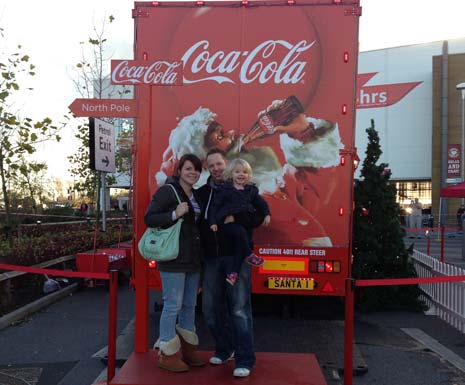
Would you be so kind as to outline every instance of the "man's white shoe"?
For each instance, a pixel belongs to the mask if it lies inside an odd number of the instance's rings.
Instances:
[[[233,376],[236,377],[246,377],[250,375],[250,369],[246,368],[235,368],[233,372]]]
[[[211,357],[209,360],[210,364],[216,365],[220,365],[227,362],[228,361],[230,361],[234,359],[234,351],[226,360],[222,360],[222,359],[216,356]]]

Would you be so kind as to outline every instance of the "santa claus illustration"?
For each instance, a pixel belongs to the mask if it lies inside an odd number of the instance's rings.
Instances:
[[[271,243],[293,246],[333,246],[331,238],[318,219],[327,214],[331,196],[336,186],[334,175],[335,167],[339,165],[340,156],[339,151],[343,148],[337,123],[326,120],[306,116],[303,109],[278,120],[275,112],[283,109],[289,99],[273,101],[264,111],[259,112],[257,122],[249,132],[244,135],[237,135],[236,131],[224,129],[215,113],[204,107],[200,107],[190,115],[183,117],[170,134],[168,146],[163,156],[163,162],[155,177],[159,186],[165,182],[167,176],[171,175],[177,161],[184,153],[193,153],[203,159],[210,148],[216,147],[225,152],[230,159],[239,157],[248,161],[253,169],[253,180],[270,206],[273,219],[269,227],[257,229],[254,237],[256,244]],[[260,138],[276,138],[276,143],[272,145],[260,145]],[[209,174],[206,168],[202,173],[199,185],[205,184]]]

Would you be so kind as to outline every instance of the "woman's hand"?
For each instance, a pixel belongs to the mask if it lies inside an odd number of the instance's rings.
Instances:
[[[217,232],[218,228],[216,224],[214,224],[210,226],[210,228],[213,232]]]
[[[263,222],[261,223],[265,226],[268,226],[270,223],[271,219],[270,215],[266,215],[268,216],[265,216]]]
[[[176,211],[176,218],[179,218],[189,211],[189,207],[187,202],[181,202],[176,208],[175,213]]]

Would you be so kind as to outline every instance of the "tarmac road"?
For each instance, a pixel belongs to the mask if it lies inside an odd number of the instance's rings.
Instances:
[[[444,238],[444,258],[445,262],[453,264],[460,267],[465,268],[465,260],[462,256],[462,247],[464,235],[462,231],[446,231]],[[416,234],[408,233],[404,240],[406,246],[413,244],[415,249],[425,253],[427,252],[427,239],[424,231],[423,231]],[[434,232],[430,232],[430,252],[431,256],[440,259],[441,253],[441,235],[436,231]]]
[[[107,315],[108,293],[102,286],[76,293],[29,317],[26,321],[0,331],[0,384],[61,385],[91,385],[105,367],[96,354],[107,345]],[[414,313],[391,313],[357,314],[355,323],[357,347],[368,367],[367,374],[353,378],[355,385],[433,385],[446,384],[465,385],[465,374],[448,362],[447,351],[437,354],[426,344],[413,338],[403,330],[419,330],[460,359],[465,359],[465,336],[435,317]],[[341,362],[329,362],[342,356],[343,347],[339,334],[343,323],[338,314],[328,320],[316,319],[315,314],[320,318],[326,316],[319,314],[322,306],[299,300],[296,311],[292,307],[272,308],[265,302],[267,311],[257,306],[255,318],[255,332],[256,346],[258,351],[315,352],[321,365],[325,367],[325,374],[329,385],[343,384],[337,369]],[[118,333],[125,332],[127,337],[119,340],[118,353],[132,350],[130,345],[133,339],[131,334],[134,305],[134,294],[129,288],[119,288]],[[212,341],[199,315],[198,326],[202,349],[212,349]],[[155,340],[158,315],[151,309],[151,341]],[[159,300],[159,293],[151,292],[151,302]],[[281,301],[272,300],[275,304],[291,303],[288,298]]]

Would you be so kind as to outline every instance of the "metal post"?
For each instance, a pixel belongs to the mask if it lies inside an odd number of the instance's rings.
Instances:
[[[465,93],[465,88],[461,87],[461,135],[462,133],[461,142],[461,171],[462,183],[465,179],[465,156],[464,158],[465,150]],[[462,258],[465,258],[465,232],[463,228],[463,222],[461,217],[462,225]],[[465,202],[465,199],[463,197],[461,202],[462,206]],[[460,83],[457,87],[465,85],[464,83]]]
[[[110,270],[109,293],[110,297],[109,302],[109,316],[108,339],[107,366],[107,383],[109,384],[115,375],[116,355],[117,310],[118,282],[118,270]]]
[[[353,385],[353,356],[354,322],[354,299],[355,279],[347,278],[345,282],[345,325],[344,348],[344,385]]]
[[[465,259],[465,227],[464,229],[465,223],[465,215],[462,215],[461,219],[462,229],[462,259]]]
[[[106,230],[106,174],[105,172],[101,172],[101,196],[102,216],[102,231],[105,232]]]
[[[427,245],[427,253],[425,253],[429,256],[431,255],[430,252],[431,239],[430,238],[431,235],[429,231],[426,231]]]
[[[464,157],[465,151],[465,126],[464,128],[465,120],[465,88],[461,88],[461,173],[462,183],[465,179],[465,155]],[[463,205],[465,201],[464,198],[462,198],[462,203]],[[462,85],[465,83],[461,83]]]
[[[443,227],[441,227],[441,244],[440,261],[443,262],[444,262],[444,251],[445,233],[445,228]]]

